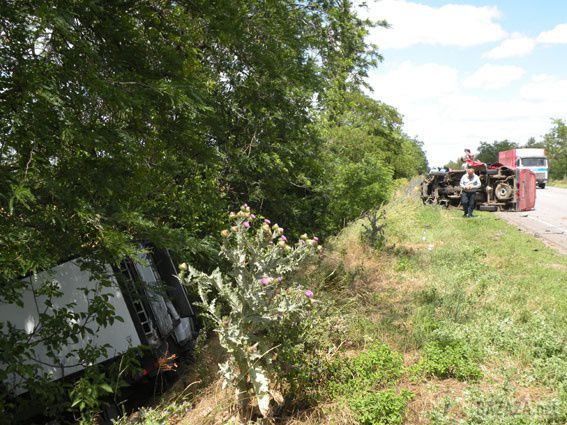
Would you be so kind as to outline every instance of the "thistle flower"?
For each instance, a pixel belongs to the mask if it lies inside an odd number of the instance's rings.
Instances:
[[[268,219],[264,219],[263,221],[264,223],[269,225],[270,223],[271,225],[271,221]]]
[[[266,286],[270,284],[272,279],[268,277],[263,277],[260,279],[260,283],[264,286]]]
[[[277,245],[281,248],[285,248],[286,244],[286,242],[282,240],[278,241]]]
[[[282,235],[280,239],[285,242],[286,240],[287,242],[287,237],[284,235]]]
[[[279,235],[283,235],[284,231],[284,228],[280,227],[278,227],[277,231]]]
[[[307,234],[305,233],[301,235],[300,238],[301,240],[306,241],[308,238]]]
[[[221,235],[224,239],[225,238],[229,237],[230,233],[230,231],[226,229],[225,229],[221,231]]]
[[[272,226],[272,230],[276,231],[280,228],[279,227],[277,223]]]
[[[314,241],[319,242],[319,238],[316,236],[314,236],[313,239]]]
[[[249,218],[251,219],[255,219],[256,217],[256,215],[254,214],[250,214]]]
[[[281,283],[283,281],[283,277],[281,276],[280,275],[277,279],[278,283]]]
[[[306,290],[305,292],[305,296],[309,298],[312,298],[314,294],[313,293],[311,290]]]
[[[186,271],[188,268],[188,267],[187,263],[183,263],[179,265],[179,269],[182,271]]]
[[[229,214],[229,218],[232,219],[236,218],[237,214],[236,213],[231,211]]]
[[[243,227],[247,229],[250,228],[250,223],[248,221],[244,221],[243,223]]]

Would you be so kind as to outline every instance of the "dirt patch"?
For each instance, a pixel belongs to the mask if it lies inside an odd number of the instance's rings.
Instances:
[[[401,387],[406,388],[414,393],[414,398],[408,405],[407,413],[405,425],[417,425],[428,424],[429,420],[426,414],[439,404],[446,396],[452,399],[457,397],[461,397],[463,393],[469,386],[468,384],[452,379],[439,380],[431,379],[426,382],[401,384]]]

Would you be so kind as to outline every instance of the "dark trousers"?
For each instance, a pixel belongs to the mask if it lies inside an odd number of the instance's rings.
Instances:
[[[475,205],[475,192],[468,192],[462,191],[461,201],[465,215],[472,215]]]

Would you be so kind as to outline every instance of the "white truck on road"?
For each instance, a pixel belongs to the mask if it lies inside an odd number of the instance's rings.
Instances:
[[[499,162],[506,167],[513,169],[528,169],[535,173],[537,185],[542,189],[546,186],[548,179],[548,161],[543,148],[519,148],[506,151],[499,152]]]

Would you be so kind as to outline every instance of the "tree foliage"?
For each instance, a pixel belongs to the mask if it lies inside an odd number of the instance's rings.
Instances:
[[[358,92],[342,93],[343,100],[341,112],[330,119],[328,115],[322,119],[320,125],[324,143],[323,159],[325,163],[324,180],[318,190],[327,201],[329,206],[322,217],[323,223],[321,227],[335,231],[339,229],[351,220],[388,199],[394,178],[407,178],[426,171],[427,163],[420,143],[410,138],[402,132],[402,118],[394,108]]]
[[[487,163],[491,163],[498,162],[499,152],[517,148],[519,147],[519,145],[506,139],[501,141],[495,141],[491,143],[487,142],[481,142],[477,150],[476,160]]]
[[[543,136],[540,147],[545,148],[546,154],[549,160],[549,175],[551,179],[567,179],[567,126],[564,120],[558,119],[554,119],[552,129]]]
[[[0,6],[0,302],[19,303],[30,281],[19,278],[50,268],[67,258],[76,257],[104,284],[109,284],[103,264],[114,264],[140,250],[135,241],[145,240],[174,249],[178,256],[195,261],[209,243],[215,244],[227,210],[245,201],[289,228],[292,235],[302,229],[323,234],[335,231],[344,223],[387,198],[394,178],[407,177],[426,168],[421,145],[403,134],[401,118],[395,109],[362,95],[359,90],[369,68],[381,57],[365,40],[371,22],[359,19],[350,0],[272,1],[246,0],[190,1],[135,0],[54,2],[5,0]],[[13,327],[5,327],[0,334],[0,381],[14,371],[27,379],[27,386],[50,398],[54,393],[28,362],[35,357],[26,335]],[[55,360],[57,348],[85,332],[84,326],[68,327],[69,320],[83,322],[70,307],[46,312],[36,337],[53,343]],[[93,311],[86,316],[96,324],[104,327],[114,320],[111,306],[92,289]],[[78,354],[85,365],[102,353],[86,351]],[[44,288],[52,298],[59,295],[53,288]]]

